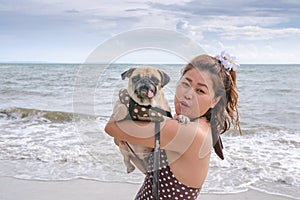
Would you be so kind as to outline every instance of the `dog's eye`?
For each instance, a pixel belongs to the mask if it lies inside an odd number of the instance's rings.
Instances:
[[[157,77],[152,76],[150,80],[156,85],[160,84],[159,83],[159,79],[155,78]]]
[[[134,76],[132,79],[132,82],[135,83],[140,80],[140,75],[136,75],[138,76]]]

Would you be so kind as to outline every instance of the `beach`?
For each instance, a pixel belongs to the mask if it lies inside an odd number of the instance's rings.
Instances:
[[[48,181],[26,180],[22,180],[14,178],[2,177],[0,179],[0,200],[17,200],[21,199],[26,200],[94,200],[109,200],[113,199],[118,200],[128,200],[133,199],[140,186],[139,184],[121,183],[105,182],[79,179],[67,181]],[[222,200],[250,200],[254,199],[259,200],[287,200],[291,198],[269,194],[257,191],[258,190],[249,189],[248,191],[234,194],[213,194],[201,193],[198,199],[205,200],[216,200],[222,198]]]
[[[113,139],[104,132],[104,127],[110,117],[119,89],[126,87],[126,80],[121,79],[120,74],[135,64],[113,64],[108,67],[100,65],[81,66],[77,64],[0,64],[0,131],[0,200],[21,199],[39,200],[80,199],[133,199],[143,180],[143,174],[136,171],[127,175],[121,154],[114,144]],[[201,192],[199,199],[286,199],[291,198],[300,199],[300,168],[299,150],[300,146],[300,128],[299,124],[300,112],[299,101],[300,91],[298,87],[299,81],[300,65],[241,65],[237,79],[239,91],[239,111],[243,136],[238,135],[232,130],[222,136],[225,160],[219,159],[214,152],[211,156],[210,168]],[[154,65],[168,73],[172,78],[169,84],[165,86],[165,95],[174,114],[173,100],[175,87],[179,78],[181,65]]]

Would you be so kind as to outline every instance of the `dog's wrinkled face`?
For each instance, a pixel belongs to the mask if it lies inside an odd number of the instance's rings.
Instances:
[[[142,102],[142,103],[146,102],[150,102],[152,98],[154,98],[164,85],[165,85],[169,82],[170,78],[168,75],[161,71],[153,67],[149,66],[144,66],[136,68],[132,68],[128,70],[122,74],[122,79],[129,78],[128,87],[128,92],[131,97],[136,101]]]
[[[131,80],[134,86],[134,92],[137,96],[138,98],[143,99],[147,98],[149,99],[153,98],[156,94],[157,91],[156,86],[159,84],[160,80],[153,75],[145,76],[140,75],[142,74],[137,74],[131,78]]]

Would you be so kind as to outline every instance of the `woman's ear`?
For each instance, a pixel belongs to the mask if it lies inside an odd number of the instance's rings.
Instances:
[[[222,96],[218,96],[218,97],[213,98],[211,104],[211,108],[214,108],[216,104],[220,101],[221,97]]]

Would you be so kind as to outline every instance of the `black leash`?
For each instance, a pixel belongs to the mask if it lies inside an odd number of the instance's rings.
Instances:
[[[170,113],[172,112],[167,111],[157,107],[151,107],[149,108],[160,113],[165,116],[170,117],[168,118],[173,118],[172,114]]]
[[[158,200],[159,194],[159,175],[160,169],[159,171],[160,161],[160,126],[160,122],[156,121],[155,124],[155,132],[154,149],[154,153],[153,176],[153,194],[154,200]]]
[[[160,121],[158,120],[155,121],[155,131],[154,148],[154,152],[153,160],[154,158],[153,165],[153,185],[152,189],[153,197],[154,200],[158,200],[159,198],[159,180],[160,168],[159,170],[160,164],[160,159],[161,155],[160,148]],[[144,108],[149,109],[150,109],[159,113],[170,118],[172,118],[172,116],[170,112],[157,107],[153,107],[150,105],[148,106],[143,106]],[[132,112],[135,106],[138,105],[133,99],[130,99],[129,104],[129,114],[130,118],[134,120],[131,115]],[[137,159],[138,157],[130,147],[130,149]],[[151,121],[151,120],[152,119],[148,120]],[[141,163],[143,163],[142,160]]]

